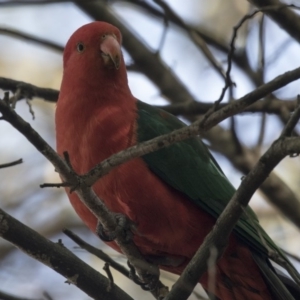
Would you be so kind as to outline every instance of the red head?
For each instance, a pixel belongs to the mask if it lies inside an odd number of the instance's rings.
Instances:
[[[121,80],[127,84],[127,79],[126,70],[121,50],[121,41],[122,39],[120,31],[112,25],[104,22],[93,22],[83,26],[73,33],[66,45],[64,53],[64,77],[62,87],[63,88],[65,78],[68,78],[68,86],[77,87],[75,86],[83,84],[90,87],[96,87],[102,80],[103,84],[106,78],[110,81],[116,83]]]

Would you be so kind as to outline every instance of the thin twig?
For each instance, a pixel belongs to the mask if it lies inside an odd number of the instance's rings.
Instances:
[[[231,71],[233,58],[235,50],[235,39],[236,41],[238,31],[243,24],[248,20],[254,17],[257,13],[262,12],[277,10],[283,9],[289,7],[298,8],[294,5],[290,5],[282,4],[280,5],[276,5],[266,6],[263,8],[256,10],[253,12],[244,16],[238,23],[238,24],[233,27],[233,33],[230,44],[230,50],[228,54],[227,61],[227,65],[228,63],[226,74],[225,85],[223,88],[219,98],[215,103],[216,108],[217,108],[219,104],[223,99],[227,90],[233,83],[231,79],[230,74]]]
[[[180,25],[189,35],[191,39],[195,44],[201,51],[205,56],[214,68],[221,76],[223,78],[225,78],[225,73],[222,66],[213,55],[210,50],[207,46],[205,42],[199,34],[188,26],[185,23],[173,10],[165,1],[159,0],[152,0],[163,9],[166,17],[168,19],[176,20],[176,23]]]
[[[254,193],[261,183],[266,179],[269,174],[280,161],[291,152],[300,152],[295,147],[298,142],[300,145],[300,139],[292,137],[283,137],[272,144],[256,165],[243,180],[240,186],[226,207],[221,214],[212,230],[207,236],[196,253],[187,266],[165,300],[177,299],[181,298],[184,299],[188,297],[204,272],[205,272],[207,267],[206,262],[209,256],[209,250],[212,246],[216,246],[219,251],[219,256],[224,251],[227,240],[232,230]]]
[[[291,116],[286,125],[283,131],[282,132],[280,137],[289,136],[291,136],[292,133],[299,120],[300,116],[300,97],[298,94],[298,106],[294,112]]]
[[[287,250],[281,249],[282,253],[283,252],[288,256],[289,256],[295,260],[300,263],[300,257],[291,253],[286,251]]]
[[[56,300],[52,298],[50,294],[46,291],[45,292],[44,290],[43,295],[46,299],[47,300]]]
[[[73,183],[77,188],[75,192],[81,201],[85,204],[101,223],[108,232],[117,232],[115,241],[121,250],[133,264],[142,280],[148,285],[152,292],[157,290],[162,284],[159,283],[159,270],[157,266],[146,261],[142,254],[132,241],[129,243],[125,232],[119,229],[119,227],[113,214],[108,209],[91,188],[84,183],[81,179],[82,177],[73,172],[64,160],[60,158],[56,152],[34,131],[30,124],[26,122],[11,108],[10,104],[4,101],[0,101],[0,110],[4,119],[7,121],[23,134],[55,167],[55,168],[67,182]]]
[[[21,159],[19,159],[8,163],[2,164],[0,164],[0,169],[3,168],[5,168],[17,165],[23,163],[23,160]]]
[[[110,264],[106,262],[103,268],[103,269],[106,273],[109,280],[109,285],[108,285],[106,290],[108,291],[106,292],[110,292],[112,289],[114,285],[114,280],[111,272],[109,266],[110,268]]]
[[[33,110],[31,101],[28,99],[26,99],[26,104],[28,105],[30,114],[32,115],[32,119],[34,120],[35,119],[35,115],[34,110]]]
[[[7,0],[9,1],[4,1],[0,2],[0,6],[12,6],[29,5],[44,5],[51,4],[69,2],[73,2],[70,0],[23,0],[19,1],[15,0]],[[95,1],[93,0],[84,0],[87,1]]]
[[[120,152],[112,156],[96,166],[86,174],[82,178],[88,186],[92,186],[98,179],[117,166],[131,159],[141,156],[172,144],[203,132],[211,128],[223,120],[238,113],[254,102],[270,93],[286,84],[286,82],[291,82],[291,77],[296,79],[300,78],[300,68],[293,70],[285,73],[285,74],[279,76],[262,86],[261,86],[254,91],[220,109],[216,112],[210,111],[208,117],[204,116],[189,126],[183,128],[172,132],[172,133],[160,136],[149,141],[134,146]]]
[[[40,185],[40,188],[50,188],[57,187],[55,188],[67,187],[71,187],[72,185],[72,183],[64,182],[62,183],[45,183]]]
[[[29,34],[15,29],[4,28],[0,28],[0,35],[5,35],[30,42],[39,45],[37,46],[42,46],[55,51],[62,53],[64,49],[64,47],[54,42],[35,36]],[[1,4],[3,5],[3,2],[0,4],[1,7]]]
[[[83,249],[94,255],[102,260],[107,263],[116,270],[128,278],[129,278],[129,270],[125,268],[125,267],[118,263],[105,253],[101,250],[87,243],[78,236],[71,231],[67,229],[64,229],[63,232],[65,234],[70,238]]]
[[[257,73],[260,79],[262,85],[264,83],[265,65],[265,36],[264,32],[265,24],[264,19],[265,21],[264,15],[263,13],[259,22],[259,41],[258,46],[259,44],[258,55],[259,55]],[[262,113],[261,117],[261,121],[259,134],[256,147],[259,154],[263,143],[265,133],[266,119],[266,114]],[[268,98],[269,97],[267,97],[266,102]]]
[[[30,298],[20,297],[0,291],[0,299],[3,300],[44,300],[40,298]]]
[[[34,97],[38,97],[46,100],[52,102],[56,102],[58,98],[59,92],[59,91],[53,89],[45,88],[41,88],[28,83],[24,83],[24,82],[6,78],[2,77],[0,77],[0,88],[4,90],[13,92],[14,94],[19,88],[21,91],[21,95],[22,97],[30,99]]]
[[[56,102],[59,94],[58,90],[51,89],[38,87],[34,85],[27,83],[6,78],[0,77],[0,88],[14,92],[17,90],[18,86],[22,86],[24,91],[28,94],[28,98],[37,97],[41,98],[47,101]],[[268,99],[257,102],[250,106],[240,113],[243,113],[247,112],[251,113],[260,112],[265,112],[269,114],[276,114],[280,115],[283,107],[289,111],[293,111],[297,105],[297,100],[281,100],[274,97],[268,101]],[[193,102],[175,104],[164,106],[158,106],[156,107],[161,108],[175,115],[192,115],[203,114],[207,112],[214,104],[213,102],[199,102],[191,101]],[[224,108],[227,104],[220,103],[219,108]]]

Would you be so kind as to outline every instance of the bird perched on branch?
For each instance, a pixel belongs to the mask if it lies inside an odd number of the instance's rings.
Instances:
[[[135,226],[134,242],[145,257],[172,258],[177,264],[160,264],[160,268],[177,274],[181,273],[215,223],[216,219],[236,191],[223,173],[218,164],[198,137],[194,137],[160,150],[129,161],[117,167],[94,184],[93,190],[112,212],[125,215]],[[122,38],[119,30],[110,24],[102,22],[93,22],[78,29],[69,39],[64,52],[64,73],[56,113],[57,152],[61,155],[67,150],[75,172],[83,174],[105,159],[118,152],[136,144],[186,126],[180,120],[164,111],[150,106],[136,99],[132,94],[128,85],[126,68],[121,49]],[[225,252],[217,262],[215,278],[216,284],[214,293],[217,299],[228,300],[259,300],[276,299],[281,300],[294,299],[272,267],[268,259],[268,248],[273,250],[289,265],[291,264],[260,226],[254,213],[248,206],[246,212],[240,219],[230,237]],[[66,192],[77,213],[92,231],[99,233],[100,224],[95,216],[80,200],[75,193]],[[206,272],[199,281],[207,291],[209,276]],[[117,244],[112,241],[109,245],[119,252]]]

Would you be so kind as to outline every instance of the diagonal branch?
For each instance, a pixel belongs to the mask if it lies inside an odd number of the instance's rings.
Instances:
[[[138,67],[155,85],[162,87],[161,92],[168,98],[173,99],[176,102],[194,101],[193,97],[190,93],[187,88],[172,71],[170,68],[165,65],[157,55],[149,50],[136,36],[132,34],[132,30],[125,25],[119,19],[108,6],[104,0],[94,2],[90,2],[77,0],[75,1],[76,5],[93,18],[97,20],[101,20],[112,24],[119,28],[122,33],[123,39],[123,46],[128,51]]]
[[[59,52],[63,52],[64,48],[64,47],[54,42],[35,36],[29,34],[15,29],[4,28],[0,28],[0,35],[5,35],[23,40],[36,44],[40,46],[46,47],[52,50]]]
[[[19,87],[22,91],[21,95],[23,95],[30,99],[36,97],[52,102],[56,102],[60,91],[52,89],[38,87],[34,85],[20,81],[2,77],[0,77],[0,89],[7,90],[7,91],[16,92]],[[271,101],[262,100],[254,103],[240,113],[249,112],[249,113],[264,112],[270,114],[276,114],[280,115],[283,108],[290,112],[294,110],[297,106],[297,99],[293,100],[282,100],[274,97]],[[165,106],[155,106],[157,107],[166,110],[166,111],[175,115],[191,115],[191,116],[205,113],[215,104],[212,102],[199,102],[193,101],[191,102],[187,102],[167,105]],[[228,104],[224,103],[220,103],[218,108],[223,108]]]
[[[169,21],[183,29],[188,28],[189,31],[194,33],[197,36],[194,36],[195,39],[199,38],[204,40],[208,44],[212,46],[222,52],[226,54],[228,53],[230,49],[228,46],[226,41],[219,37],[212,31],[210,31],[203,27],[199,28],[199,26],[195,27],[184,23],[185,27],[176,17],[169,15]],[[246,50],[242,50],[235,53],[232,58],[235,63],[242,71],[246,73],[253,82],[253,83],[257,84],[259,79],[256,73],[252,69],[247,58]],[[146,1],[134,0],[123,0],[140,8],[141,8],[150,15],[160,19],[164,18],[164,14],[159,10],[154,7]]]
[[[135,268],[140,276],[144,279],[145,283],[152,284],[157,283],[159,271],[157,266],[147,262],[133,242],[128,241],[126,234],[123,230],[118,230],[118,225],[114,216],[97,196],[94,192],[93,189],[86,185],[80,176],[73,172],[67,162],[60,158],[56,152],[47,144],[39,134],[12,109],[7,101],[3,100],[0,103],[0,111],[2,114],[2,119],[7,121],[28,139],[31,144],[35,146],[37,150],[41,152],[54,166],[56,171],[59,172],[63,179],[72,187],[76,187],[76,193],[80,199],[98,219],[106,230],[109,232],[117,232],[116,242],[124,254]],[[151,281],[147,282],[145,278],[143,278],[149,274],[151,275]],[[159,288],[163,285],[159,282],[153,289],[154,293],[156,287]]]
[[[67,2],[71,2],[73,0],[6,0],[8,1],[4,1],[0,2],[0,6],[12,6],[29,5],[43,5],[59,3]],[[87,0],[90,1],[95,1],[93,0]]]
[[[68,282],[73,284],[94,299],[113,300],[129,300],[133,299],[117,286],[108,293],[105,288],[109,285],[109,280],[77,257],[60,243],[53,243],[9,215],[0,208],[0,236],[13,244],[21,250],[54,270],[66,278]]]
[[[261,112],[271,114],[276,114],[280,115],[284,107],[288,112],[292,112],[297,106],[297,100],[283,100],[279,99],[275,98],[262,100],[255,103],[245,109],[242,113],[254,113]],[[205,113],[213,106],[213,102],[193,102],[189,103],[184,103],[172,104],[164,106],[156,106],[163,109],[175,115],[185,115],[192,116]],[[227,104],[223,103],[219,103],[219,108],[224,108]]]
[[[222,78],[226,79],[225,76],[225,72],[223,69],[222,65],[216,59],[213,55],[208,47],[205,42],[199,34],[197,34],[197,31],[192,29],[188,26],[185,23],[173,10],[165,1],[161,0],[152,0],[157,4],[164,10],[166,18],[174,20],[177,24],[187,32],[191,39],[194,43],[201,51],[214,68],[221,76]]]
[[[232,138],[230,130],[225,130],[220,126],[216,126],[202,136],[209,140],[212,150],[219,152],[229,159],[235,168],[244,174],[248,174],[254,167],[259,158],[259,155],[255,149],[250,149],[246,147],[242,147],[241,154],[236,150],[232,142]],[[300,229],[300,203],[298,195],[292,191],[290,187],[274,172],[272,172],[260,187],[260,190],[274,206],[278,208],[283,215],[284,215]]]
[[[46,300],[43,298],[44,299],[38,298],[40,299],[36,298],[30,298],[20,297],[10,294],[0,291],[0,299],[3,300]]]
[[[207,268],[207,261],[209,257],[211,248],[216,247],[221,255],[224,249],[230,234],[239,218],[243,213],[251,198],[254,193],[275,167],[285,156],[300,152],[300,138],[296,137],[287,137],[281,136],[278,140],[274,142],[264,155],[260,159],[256,165],[243,180],[240,186],[220,216],[212,230],[207,236],[196,253],[168,295],[164,300],[183,299],[187,299],[194,287],[198,282],[200,277],[203,275]],[[295,119],[299,117],[300,108],[295,116]]]
[[[88,208],[93,212],[103,225],[108,232],[114,231],[117,227],[116,220],[103,203],[98,198],[94,192],[90,187],[94,182],[113,168],[129,160],[134,158],[170,145],[181,140],[185,139],[203,132],[227,118],[243,110],[248,106],[267,94],[300,77],[300,68],[299,68],[279,76],[272,81],[264,85],[243,97],[239,100],[231,103],[225,107],[204,117],[190,126],[184,128],[176,131],[168,135],[160,137],[133,147],[116,154],[95,168],[87,175],[80,177],[72,171],[66,162],[62,160],[50,146],[33,130],[29,124],[16,114],[7,101],[0,101],[0,109],[3,119],[9,122],[18,130],[54,165],[56,170],[63,176],[64,180],[74,186],[79,186],[75,192]],[[116,241],[124,253],[138,270],[144,269],[146,264],[149,273],[157,275],[155,266],[147,263],[133,243],[129,244],[123,232],[119,232]]]
[[[218,116],[217,120],[205,127],[206,130],[217,124],[219,122],[227,117],[244,111],[250,105],[256,105],[255,102],[277,89],[295,80],[300,78],[300,67],[277,77],[266,84],[261,86],[228,106],[220,106],[221,108],[210,117]],[[85,176],[85,180],[88,185],[92,185],[100,176],[102,176],[112,168],[122,163],[127,159],[131,159],[139,155],[143,155],[144,152],[137,154],[140,150],[134,150],[135,147],[127,151],[126,157],[121,154],[114,155],[114,160],[111,158],[99,165]],[[289,206],[286,205],[284,200],[280,201],[281,193],[276,193],[274,200],[278,199],[275,203],[286,216],[294,222],[298,227],[299,214],[298,216],[299,209],[294,209],[292,215],[289,214],[290,209],[288,208],[293,204],[298,203],[297,199],[291,202]],[[271,182],[273,183],[263,185],[264,192],[268,195],[270,201],[273,201],[274,191],[279,189],[283,184],[283,182],[278,183],[278,179]],[[0,88],[1,86],[1,81],[7,83],[5,87],[15,90],[15,88],[17,81],[11,81],[7,79],[2,80],[0,77]],[[38,96],[49,96],[44,93],[44,89],[37,88]],[[50,96],[58,95],[58,91],[51,90]],[[249,164],[241,165],[239,160],[239,168],[245,168]],[[148,146],[148,150],[153,149],[153,145]],[[35,92],[36,87],[29,85]],[[258,104],[263,106],[261,100]],[[47,156],[50,161],[54,164],[51,159]],[[143,152],[146,149],[142,146]],[[133,157],[134,151],[137,151]],[[183,129],[188,131],[191,129]],[[177,140],[180,136],[176,136]],[[43,147],[40,151],[44,151]],[[222,116],[223,112],[226,115]],[[66,169],[65,172],[69,172]],[[294,193],[288,193],[292,195]],[[294,197],[290,198],[294,200]],[[20,126],[21,130],[22,126]],[[300,206],[298,205],[294,207]]]
[[[21,93],[20,97],[27,98],[32,99],[30,98],[36,97],[44,99],[51,102],[56,102],[58,98],[59,92],[59,91],[53,89],[47,88],[41,88],[25,82],[15,80],[2,77],[0,77],[0,88],[6,91],[10,91],[14,93],[19,89]]]
[[[64,229],[63,232],[66,235],[71,239],[78,245],[83,249],[94,255],[102,260],[107,263],[116,270],[128,278],[130,278],[130,274],[128,269],[127,269],[122,265],[118,263],[114,260],[108,255],[101,250],[87,243],[78,236],[71,231],[67,229]]]
[[[260,9],[264,9],[268,7],[273,7],[278,9],[268,9],[263,11],[270,17],[283,29],[292,37],[297,41],[300,42],[300,19],[299,15],[294,12],[291,8],[298,8],[294,5],[284,5],[281,1],[277,0],[251,0],[249,1]]]
[[[3,168],[5,168],[17,165],[23,163],[23,160],[21,159],[19,159],[8,163],[0,164],[0,169]]]
[[[207,114],[191,125],[174,131],[169,134],[163,135],[151,140],[134,146],[118,153],[105,160],[100,164],[95,167],[84,176],[84,180],[88,186],[92,185],[100,178],[117,166],[129,160],[163,148],[168,146],[174,143],[202,133],[208,130],[222,121],[242,111],[247,107],[277,89],[292,81],[300,78],[300,67],[292,71],[289,71],[277,77],[271,81],[251,92],[239,99],[226,105],[226,106],[208,115]]]

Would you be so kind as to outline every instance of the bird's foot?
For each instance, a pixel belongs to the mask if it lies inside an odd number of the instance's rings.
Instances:
[[[139,275],[137,275],[136,270],[133,266],[128,260],[127,263],[130,269],[129,274],[129,278],[143,289],[143,290],[152,291],[156,289],[159,281],[159,270],[156,266],[150,270],[146,269],[148,268],[143,268],[146,266],[141,266],[141,268],[139,268]]]
[[[97,235],[99,236],[102,241],[106,242],[110,242],[115,240],[120,231],[123,231],[122,236],[123,234],[123,236],[127,242],[131,241],[133,237],[133,232],[135,229],[133,222],[124,215],[119,213],[113,213],[116,221],[117,225],[116,229],[113,231],[107,231],[100,222],[98,222],[96,230]]]

